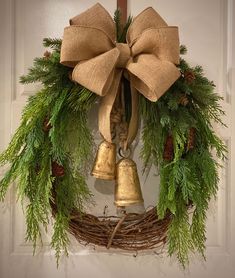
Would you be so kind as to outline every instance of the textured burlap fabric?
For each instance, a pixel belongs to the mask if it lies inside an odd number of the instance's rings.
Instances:
[[[128,74],[131,85],[132,99],[132,116],[129,125],[128,139],[126,144],[131,143],[135,136],[137,129],[138,112],[137,105],[137,96],[138,92],[142,94],[151,101],[157,101],[178,78],[181,74],[175,65],[179,63],[179,46],[178,27],[169,27],[166,23],[154,9],[150,7],[141,12],[137,17],[135,17],[128,30],[126,40],[126,44],[116,43],[116,34],[114,22],[109,14],[100,4],[97,4],[86,11],[70,20],[70,26],[65,28],[62,44],[61,53],[61,63],[73,68],[72,79],[102,97],[99,110],[99,129],[104,138],[111,143],[110,119],[110,115],[120,84],[121,77],[124,71]]]

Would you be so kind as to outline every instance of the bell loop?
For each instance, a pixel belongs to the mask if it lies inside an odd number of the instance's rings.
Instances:
[[[118,151],[119,156],[122,158],[130,158],[131,154],[132,154],[132,151],[129,145],[125,151],[124,149],[120,147]]]

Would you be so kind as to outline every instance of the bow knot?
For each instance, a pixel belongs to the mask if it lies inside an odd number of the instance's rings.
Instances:
[[[129,46],[127,45],[129,44],[123,43],[116,43],[116,46],[120,53],[117,61],[116,67],[119,68],[126,68],[127,64],[131,62],[130,59],[132,60],[131,57],[131,51]]]
[[[91,8],[70,20],[70,26],[65,28],[64,33],[61,50],[61,63],[68,66],[73,67],[72,79],[102,97],[99,109],[99,129],[104,138],[111,143],[112,139],[110,125],[110,116],[113,105],[120,86],[121,78],[124,70],[128,72],[130,82],[132,103],[132,112],[131,119],[129,123],[128,136],[126,144],[131,143],[137,131],[137,120],[138,116],[137,105],[137,92],[142,94],[151,101],[155,101],[159,99],[178,78],[180,75],[179,69],[174,65],[179,63],[179,48],[178,27],[169,27],[156,11],[152,8],[148,8],[138,15],[129,26],[126,38],[127,44],[115,42],[116,32],[114,23],[108,12],[98,3]]]

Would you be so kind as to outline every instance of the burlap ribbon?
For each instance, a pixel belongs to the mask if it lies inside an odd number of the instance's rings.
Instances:
[[[112,142],[110,127],[110,115],[120,84],[121,77],[124,71],[128,74],[131,86],[132,100],[132,114],[130,122],[126,144],[131,143],[135,136],[137,131],[137,121],[138,117],[137,106],[137,91],[142,94],[151,101],[157,101],[178,78],[181,74],[175,65],[179,63],[179,47],[178,28],[169,26],[152,7],[148,8],[135,17],[127,32],[126,44],[116,42],[116,36],[115,23],[107,11],[100,4],[96,4],[91,8],[70,20],[70,26],[65,28],[61,51],[61,63],[65,65],[73,68],[72,79],[102,97],[99,109],[99,129],[105,140]]]

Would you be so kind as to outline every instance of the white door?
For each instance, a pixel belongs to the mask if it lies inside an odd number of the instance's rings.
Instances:
[[[228,146],[230,153],[225,168],[221,173],[221,182],[217,200],[211,204],[211,208],[208,213],[207,256],[207,262],[203,262],[192,256],[190,268],[186,272],[182,271],[176,261],[164,256],[148,255],[135,257],[131,255],[115,254],[105,251],[100,252],[82,247],[74,242],[69,258],[63,258],[57,270],[53,252],[48,248],[49,236],[45,234],[44,247],[40,247],[36,255],[32,257],[32,246],[24,242],[25,225],[21,205],[15,203],[14,189],[9,191],[5,203],[0,203],[0,278],[20,278],[79,277],[83,278],[92,277],[108,278],[143,277],[158,277],[177,278],[181,277],[202,278],[212,277],[217,278],[235,278],[235,171],[235,142],[235,122],[231,122],[235,115],[235,1],[231,0],[151,0],[139,1],[129,0],[128,8],[134,16],[149,5],[155,8],[170,25],[179,25],[181,42],[188,46],[187,60],[194,65],[199,64],[203,66],[209,79],[214,80],[218,90],[224,98],[223,106],[227,113],[225,120],[228,125],[228,129],[219,131]],[[19,123],[21,110],[28,96],[36,92],[38,85],[23,86],[18,84],[19,76],[27,72],[27,68],[32,65],[32,61],[35,56],[41,56],[44,51],[41,42],[44,37],[62,37],[63,29],[68,23],[68,19],[95,4],[95,0],[0,0],[0,152],[6,147],[12,134]],[[104,194],[96,191],[96,201],[103,205],[105,200],[111,197],[112,190],[109,191],[107,185],[103,183]],[[154,178],[150,177],[147,181],[144,191],[144,195],[148,202],[152,202],[151,195]],[[105,1],[99,0],[112,15],[116,7],[116,0]],[[90,179],[89,184],[97,190],[94,179]],[[3,173],[5,169],[0,169],[0,177]]]

